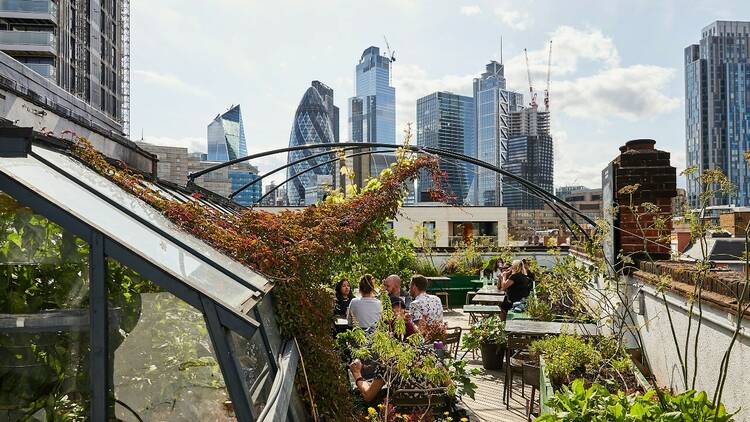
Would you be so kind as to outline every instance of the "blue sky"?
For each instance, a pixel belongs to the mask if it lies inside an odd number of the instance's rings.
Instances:
[[[287,146],[294,112],[311,80],[317,79],[332,87],[342,115],[340,129],[343,141],[347,139],[347,98],[354,94],[354,67],[364,49],[370,45],[384,47],[383,34],[397,53],[392,76],[397,98],[397,124],[400,129],[414,120],[416,99],[440,89],[470,95],[472,80],[490,59],[498,59],[501,34],[509,87],[527,94],[528,86],[522,48],[528,48],[535,88],[541,93],[546,80],[547,42],[553,40],[551,96],[552,128],[555,144],[555,185],[578,184],[600,187],[601,169],[618,154],[618,147],[631,138],[655,138],[658,148],[672,152],[672,162],[680,171],[684,166],[684,98],[683,48],[698,41],[701,29],[714,20],[750,20],[750,1],[538,1],[440,1],[392,0],[364,2],[350,1],[132,0],[131,44],[131,136],[151,142],[205,151],[206,124],[233,104],[241,104],[250,153]],[[259,166],[262,172],[286,161],[284,155],[252,163]]]

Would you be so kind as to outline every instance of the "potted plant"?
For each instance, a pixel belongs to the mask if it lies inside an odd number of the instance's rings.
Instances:
[[[507,342],[507,336],[504,330],[506,324],[499,317],[495,316],[484,319],[472,326],[468,333],[463,337],[463,347],[468,350],[481,349],[482,362],[485,369],[492,370],[498,370],[502,368],[502,357],[505,351],[505,346]]]

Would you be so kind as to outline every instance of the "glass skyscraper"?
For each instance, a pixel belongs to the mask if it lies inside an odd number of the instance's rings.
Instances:
[[[378,47],[371,46],[364,51],[356,67],[355,88],[355,96],[349,99],[349,134],[351,142],[396,144],[395,88],[390,85],[391,58],[381,55]],[[394,160],[392,152],[355,157],[353,164],[357,182],[361,186],[367,178],[377,175]]]
[[[446,92],[436,92],[417,100],[417,145],[438,148],[475,157],[475,127],[474,98]],[[454,160],[440,159],[440,168],[447,173],[447,190],[457,204],[467,203],[468,192],[474,177],[474,169],[459,161]],[[418,201],[423,202],[431,202],[429,191],[433,184],[431,178],[426,171],[421,171],[419,178],[419,190]]]
[[[232,199],[237,203],[244,206],[249,206],[257,203],[260,199],[262,195],[262,183],[255,183],[238,194]],[[233,192],[239,189],[248,183],[259,178],[259,176],[249,171],[241,171],[230,169],[229,173],[229,177],[231,181],[231,187]]]
[[[318,81],[314,81],[311,87],[307,89],[296,111],[289,142],[289,147],[307,144],[328,144],[336,142],[334,131],[333,115],[338,116],[338,108],[333,106],[333,90]],[[329,164],[317,168],[295,178],[288,183],[287,193],[289,205],[306,205],[319,198],[317,193],[314,199],[307,194],[313,191],[322,193],[321,183],[333,184],[335,165]],[[331,154],[304,161],[287,168],[287,177],[290,178],[314,166],[334,158],[335,154]],[[318,150],[300,150],[288,152],[287,162],[290,163],[319,152]]]
[[[685,50],[686,144],[687,165],[697,167],[699,172],[709,169],[721,169],[737,188],[737,193],[729,197],[714,197],[710,205],[727,205],[750,206],[750,174],[743,154],[750,149],[750,22],[717,21],[702,29],[701,43],[688,46]],[[687,200],[691,207],[699,207],[700,184],[691,178],[687,180]]]
[[[501,168],[507,157],[507,141],[509,137],[509,117],[511,112],[519,110],[523,103],[523,94],[506,90],[506,81],[504,75],[504,65],[492,60],[486,67],[486,71],[478,78],[474,79],[473,89],[474,95],[476,119],[476,158]],[[502,202],[502,175],[488,169],[477,168],[471,194],[471,204],[482,206],[500,206]]]
[[[215,119],[208,125],[207,133],[208,145],[208,161],[227,161],[242,157],[247,156],[247,148],[246,141],[242,119],[240,105],[235,105],[223,114],[217,115]]]

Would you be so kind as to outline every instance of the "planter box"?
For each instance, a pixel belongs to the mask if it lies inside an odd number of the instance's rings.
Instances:
[[[540,368],[539,372],[540,378],[539,384],[540,398],[540,415],[542,415],[550,413],[550,409],[546,402],[555,395],[555,391],[547,374],[544,358],[540,356]],[[642,389],[646,391],[651,387],[645,377],[637,367],[633,364],[633,372],[637,382]]]

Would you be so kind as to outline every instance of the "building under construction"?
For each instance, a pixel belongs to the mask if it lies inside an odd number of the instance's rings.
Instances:
[[[28,0],[24,1],[0,1],[0,50],[90,106],[112,120],[113,125],[104,124],[105,128],[127,134],[129,129],[129,0]],[[6,82],[24,83],[3,72],[2,76],[11,80]],[[45,95],[37,89],[35,93],[40,96]],[[51,102],[65,103],[51,98]]]

